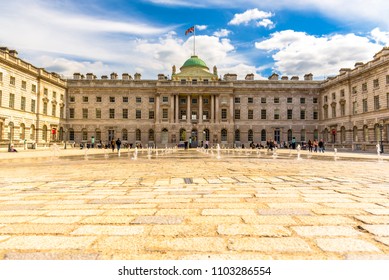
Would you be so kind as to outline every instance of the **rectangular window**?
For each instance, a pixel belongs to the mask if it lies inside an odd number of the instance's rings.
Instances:
[[[56,91],[53,91],[52,95],[53,99],[56,99],[57,95]]]
[[[136,97],[136,103],[139,103],[137,104],[141,103],[141,97]]]
[[[164,119],[168,119],[168,109],[162,109],[162,118]]]
[[[163,96],[162,99],[163,104],[164,103],[168,103],[169,99],[168,96]]]
[[[205,104],[209,104],[209,99],[207,98],[203,98],[203,103]]]
[[[266,97],[261,97],[261,103],[264,104],[266,103]]]
[[[300,104],[305,104],[306,99],[302,97],[300,99]]]
[[[56,106],[54,103],[52,106],[52,116],[54,116],[55,118],[56,114]]]
[[[248,110],[248,119],[251,120],[253,119],[253,110]]]
[[[74,141],[75,139],[75,134],[74,130],[70,130],[69,133],[69,139],[70,141]]]
[[[235,97],[234,102],[236,104],[240,104],[240,97]]]
[[[11,93],[9,97],[9,106],[10,108],[14,108],[15,104],[15,94],[13,94]]]
[[[274,103],[277,104],[280,102],[280,101],[279,97],[274,97]]]
[[[332,107],[332,118],[336,118],[336,105],[335,105],[333,106]]]
[[[64,108],[66,107],[62,106],[60,108],[60,118],[63,119],[64,117]]]
[[[75,96],[70,96],[69,98],[69,102],[72,103],[76,102],[75,101]]]
[[[44,94],[47,98],[48,94],[48,89],[46,88],[44,88]]]
[[[60,100],[63,101],[64,101],[64,94],[61,94],[60,96]]]
[[[203,111],[203,120],[208,120],[209,118],[209,111]]]
[[[313,114],[313,119],[316,120],[318,119],[318,111],[314,111]]]
[[[353,110],[353,115],[357,114],[357,103],[355,100],[352,104]]]
[[[83,96],[82,98],[82,102],[87,103],[88,101],[88,96]]]
[[[153,97],[149,97],[149,103],[153,104],[155,102],[155,98]]]
[[[31,112],[35,113],[36,101],[37,100],[32,99],[31,102]]]
[[[234,116],[235,119],[240,119],[240,110],[239,109],[235,109]]]
[[[266,109],[262,109],[261,112],[261,119],[265,120],[266,118],[267,120],[267,113]]]
[[[24,111],[26,110],[26,97],[22,96],[21,99],[21,110]]]
[[[100,96],[96,96],[96,101],[97,103],[101,103],[102,101],[102,97]]]
[[[328,119],[328,107],[324,107],[324,108],[323,116],[324,114],[323,118],[325,119]]]
[[[31,89],[32,92],[35,93],[36,93],[36,85],[34,84],[32,84]]]
[[[47,115],[48,113],[48,105],[45,101],[43,104],[43,114]]]
[[[69,117],[70,119],[74,119],[75,117],[75,109],[73,108],[69,108]]]
[[[185,120],[186,118],[186,110],[180,110],[180,119]]]
[[[345,95],[345,90],[343,89],[341,90],[340,91],[340,97],[344,97]]]
[[[181,85],[185,85],[186,84],[186,80],[185,79],[181,79]]]
[[[292,109],[288,109],[287,112],[287,118],[288,120],[292,120],[293,118],[293,110]]]
[[[336,93],[334,91],[332,94],[332,100],[336,100]]]
[[[11,76],[10,79],[10,85],[11,85],[15,86],[16,82],[15,79],[16,78]]]
[[[203,84],[207,85],[209,81],[207,80],[209,79],[204,79],[203,82]]]
[[[318,99],[319,98],[315,97],[313,99],[313,104],[317,104],[318,103]]]
[[[324,103],[327,103],[328,101],[328,96],[326,94],[324,97]]]
[[[221,116],[222,120],[226,120],[227,118],[227,109],[222,109],[221,112]]]
[[[279,120],[280,118],[280,116],[279,109],[275,109],[274,112],[274,118],[275,120]]]
[[[192,82],[193,85],[196,85],[197,84],[197,80],[195,79],[193,79]]]
[[[124,108],[123,110],[122,108],[122,118],[124,119],[128,119],[128,109]]]
[[[193,120],[197,120],[197,111],[192,111],[191,115],[191,119]]]
[[[27,86],[27,82],[26,81],[22,81],[21,88],[24,90],[26,90]]]
[[[95,111],[96,119],[101,119],[101,109],[100,108],[96,108]]]
[[[300,110],[300,119],[303,120],[306,118],[306,111],[304,110]]]
[[[374,88],[378,88],[379,86],[379,79],[374,79],[373,82],[373,86]]]
[[[356,94],[357,92],[357,87],[355,86],[353,87],[352,88],[352,94]]]
[[[197,98],[192,98],[192,104],[197,104]]]
[[[362,86],[362,90],[363,92],[367,91],[367,83],[363,83]]]
[[[82,115],[83,119],[88,119],[88,109],[87,108],[83,108],[82,111]]]
[[[115,97],[111,96],[110,95],[109,100],[112,104],[113,103],[115,102]]]
[[[123,103],[128,103],[129,100],[127,96],[123,96],[122,99]]]
[[[248,104],[253,104],[254,102],[253,101],[253,97],[248,97]]]
[[[180,104],[186,104],[186,98],[180,98]]]
[[[374,108],[375,110],[379,110],[380,109],[379,96],[377,95],[378,96],[374,96]]]
[[[367,98],[362,100],[363,108],[363,113],[366,113],[368,111],[368,107]]]
[[[293,103],[293,98],[291,97],[287,97],[287,103],[290,103],[288,104]]]
[[[149,119],[154,119],[155,117],[155,112],[153,110],[149,110]]]
[[[109,110],[109,117],[110,119],[114,119],[115,117],[115,109],[111,108]]]
[[[141,119],[141,110],[136,110],[136,119]]]
[[[346,107],[344,103],[341,103],[340,107],[341,111],[341,116],[345,116],[345,107]]]

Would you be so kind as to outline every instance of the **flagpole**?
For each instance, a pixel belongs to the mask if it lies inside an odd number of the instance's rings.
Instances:
[[[194,44],[193,48],[194,56],[196,55],[195,52],[195,24],[194,27],[194,42],[193,46]]]

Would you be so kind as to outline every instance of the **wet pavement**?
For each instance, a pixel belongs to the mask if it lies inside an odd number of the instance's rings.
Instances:
[[[15,153],[0,153],[0,259],[239,259],[389,259],[389,157],[370,154],[338,153],[311,154],[306,151],[279,150],[275,153],[264,150],[183,150],[169,149],[129,151],[124,149],[120,155],[107,150],[50,149]]]

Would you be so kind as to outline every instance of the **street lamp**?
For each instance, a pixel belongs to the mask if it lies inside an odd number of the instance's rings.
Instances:
[[[381,124],[379,125],[380,133],[380,149],[381,149],[380,153],[384,153],[383,142],[383,128],[384,128],[383,124]]]

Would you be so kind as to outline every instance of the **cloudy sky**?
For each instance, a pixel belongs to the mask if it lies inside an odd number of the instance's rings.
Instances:
[[[156,79],[159,73],[170,75],[172,66],[180,67],[193,53],[193,34],[185,35],[185,31],[192,26],[196,26],[196,54],[205,61],[210,69],[216,64],[220,74],[235,73],[242,79],[249,73],[254,73],[257,79],[268,78],[273,72],[290,76],[312,73],[317,79],[337,74],[340,68],[353,67],[355,62],[372,60],[374,54],[389,44],[389,5],[387,0],[290,0],[236,0],[232,1],[216,0],[191,1],[187,0],[106,0],[102,1],[82,0],[0,0],[0,45],[17,50],[20,57],[36,66],[71,77],[74,72],[86,73],[92,72],[98,76],[108,75],[112,72],[133,74],[139,71],[144,79]]]

